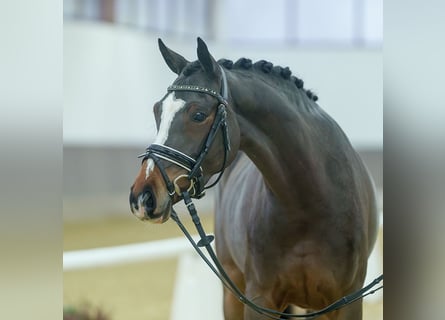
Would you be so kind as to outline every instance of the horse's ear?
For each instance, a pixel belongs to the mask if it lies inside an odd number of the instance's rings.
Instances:
[[[216,61],[209,52],[207,46],[202,39],[198,37],[197,40],[198,44],[197,51],[198,58],[202,66],[207,73],[212,75],[217,74],[219,70],[218,65]]]
[[[178,75],[179,75],[184,68],[189,62],[182,56],[167,48],[160,38],[158,38],[158,42],[159,48],[164,59],[167,64],[172,71]]]

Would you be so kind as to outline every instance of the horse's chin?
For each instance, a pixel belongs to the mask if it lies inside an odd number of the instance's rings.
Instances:
[[[145,219],[149,222],[155,224],[162,224],[167,221],[170,217],[171,211],[170,212],[166,214],[162,214],[159,218],[155,218]]]
[[[161,224],[165,222],[170,218],[172,210],[172,203],[173,202],[169,201],[161,208],[157,208],[154,213],[148,214],[146,212],[143,207],[135,214],[141,221],[148,222],[155,224]]]
[[[148,219],[149,222],[156,224],[161,224],[165,222],[170,218],[172,210],[172,202],[169,200],[165,206],[158,212],[160,213],[156,213],[152,218]]]

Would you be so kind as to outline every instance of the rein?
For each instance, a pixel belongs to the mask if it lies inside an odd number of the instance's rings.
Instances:
[[[227,154],[230,150],[230,144],[226,120],[227,114],[226,109],[228,105],[227,81],[224,69],[220,67],[222,78],[221,93],[204,87],[189,85],[173,85],[168,87],[167,91],[184,91],[204,93],[214,97],[219,101],[214,121],[197,158],[195,159],[173,148],[164,145],[154,144],[150,145],[143,154],[137,156],[144,160],[151,158],[159,169],[171,198],[176,194],[183,199],[200,238],[197,244],[181,221],[172,207],[171,216],[199,255],[222,282],[225,287],[229,290],[244,304],[259,313],[271,319],[277,319],[281,316],[309,319],[313,319],[323,314],[339,309],[383,288],[383,284],[374,290],[370,290],[383,280],[382,274],[369,284],[361,289],[338,300],[321,310],[304,315],[285,313],[259,306],[247,298],[229,277],[220,263],[211,244],[215,237],[211,235],[207,235],[202,226],[192,198],[201,198],[205,195],[205,191],[218,183],[225,169],[227,158]],[[209,186],[204,186],[203,171],[201,165],[209,151],[219,129],[222,129],[224,149],[223,165],[216,180]],[[176,177],[173,182],[169,178],[163,165],[161,159],[165,160],[186,170],[189,174]],[[183,177],[190,181],[190,186],[183,192],[176,182]],[[209,260],[200,248],[205,247],[213,263]]]
[[[259,306],[247,298],[229,277],[220,263],[213,249],[211,242],[216,238],[212,235],[207,235],[202,226],[194,204],[193,203],[188,191],[183,191],[182,196],[197,231],[201,239],[196,243],[185,226],[181,222],[177,213],[172,209],[171,217],[177,224],[195,250],[213,272],[222,282],[225,287],[229,290],[244,304],[259,313],[271,319],[281,319],[280,316],[309,319],[313,319],[346,306],[375,292],[383,288],[383,285],[371,290],[374,287],[383,280],[383,274],[376,278],[371,283],[360,289],[352,293],[341,298],[323,309],[303,315],[293,314],[281,312],[272,309]],[[201,247],[205,247],[214,265],[208,259],[201,249]]]

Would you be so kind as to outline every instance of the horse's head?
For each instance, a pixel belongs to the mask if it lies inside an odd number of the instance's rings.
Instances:
[[[154,113],[158,132],[154,142],[141,157],[143,158],[141,168],[130,191],[130,204],[132,212],[140,219],[160,223],[164,222],[169,218],[173,204],[181,199],[182,192],[186,190],[194,197],[202,196],[205,185],[213,175],[221,172],[234,158],[239,146],[240,134],[235,115],[229,104],[230,101],[225,73],[208,51],[206,44],[198,37],[198,61],[188,62],[185,58],[169,49],[159,40],[159,48],[166,63],[178,76],[164,97],[154,105]]]

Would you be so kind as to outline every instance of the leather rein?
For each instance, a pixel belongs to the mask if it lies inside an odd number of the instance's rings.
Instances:
[[[172,207],[171,216],[198,254],[221,281],[226,288],[230,291],[245,305],[259,313],[271,319],[278,319],[282,316],[309,319],[313,319],[326,313],[339,309],[383,288],[383,284],[374,290],[370,290],[383,280],[383,274],[361,289],[341,298],[325,308],[305,315],[290,314],[259,306],[247,298],[229,277],[216,256],[211,243],[214,239],[214,235],[207,235],[202,226],[192,198],[201,198],[205,195],[205,191],[218,183],[225,169],[227,158],[227,154],[230,150],[230,144],[226,119],[228,102],[227,81],[224,69],[220,67],[222,78],[221,93],[204,87],[191,85],[172,85],[167,88],[167,92],[183,91],[203,93],[215,97],[218,101],[217,111],[211,128],[202,146],[200,154],[195,159],[178,150],[164,145],[154,144],[150,145],[143,154],[137,156],[144,160],[151,158],[160,171],[171,198],[176,194],[183,199],[200,238],[197,244],[180,220],[178,215]],[[208,186],[204,186],[202,164],[220,128],[222,130],[224,149],[223,165],[215,182]],[[186,170],[189,174],[176,177],[173,182],[169,178],[160,159],[165,160]],[[177,183],[181,178],[188,179],[190,185],[186,190],[182,190]],[[210,261],[202,250],[203,246],[213,262]]]

